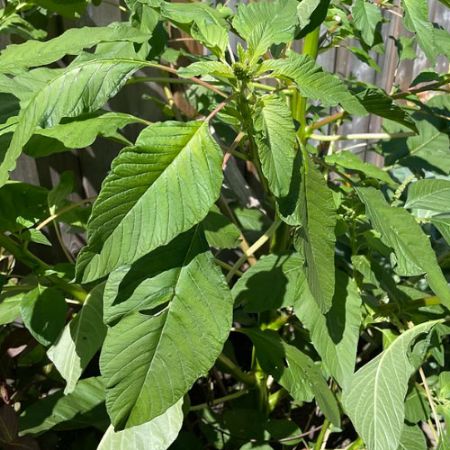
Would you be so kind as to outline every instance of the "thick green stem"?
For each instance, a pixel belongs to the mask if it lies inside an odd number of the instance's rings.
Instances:
[[[326,437],[328,433],[328,429],[330,425],[330,423],[326,418],[320,432],[320,433],[316,442],[313,448],[313,450],[321,450],[324,443]]]

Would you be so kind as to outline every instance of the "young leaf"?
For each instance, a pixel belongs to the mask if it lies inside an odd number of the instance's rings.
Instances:
[[[74,391],[77,383],[84,370],[94,355],[100,348],[106,334],[106,328],[103,322],[103,293],[104,285],[102,284],[95,287],[89,294],[81,310],[66,326],[63,332],[56,343],[47,352],[48,356],[67,383],[64,393],[68,394]]]
[[[10,45],[0,53],[0,73],[11,72],[15,73],[19,70],[26,69],[37,66],[43,66],[59,60],[66,55],[77,55],[81,53],[83,49],[92,47],[102,42],[127,41],[139,43],[145,42],[149,39],[148,35],[123,23],[113,23],[106,27],[91,27],[73,28],[68,30],[59,36],[46,42],[31,40],[21,44],[14,44]]]
[[[107,419],[104,403],[105,398],[104,389],[104,385],[100,377],[83,379],[78,383],[75,389],[71,394],[64,396],[62,391],[59,391],[39,400],[39,401],[26,408],[21,415],[19,421],[21,435],[34,434],[38,434],[56,427],[63,429],[74,429],[85,428],[95,426],[102,428]]]
[[[406,27],[411,31],[415,32],[419,45],[431,61],[433,63],[437,54],[435,42],[433,25],[429,19],[428,3],[427,0],[402,0],[406,15],[405,22]]]
[[[111,172],[104,181],[101,192],[94,205],[92,215],[88,225],[89,241],[78,260],[78,273],[85,283],[104,276],[116,268],[125,264],[129,264],[158,247],[166,244],[179,234],[186,231],[205,217],[213,203],[218,199],[223,176],[221,168],[222,152],[210,134],[206,123],[198,122],[179,123],[175,122],[166,122],[150,126],[143,131],[136,142],[135,146],[124,149],[113,162]]]
[[[374,44],[375,31],[378,25],[382,21],[382,16],[380,8],[374,4],[366,0],[356,0],[353,5],[352,10],[352,15],[356,29],[360,31],[365,43],[370,46]]]
[[[424,209],[438,213],[450,212],[450,181],[442,179],[423,179],[411,184],[408,190],[408,197],[404,208],[413,209]]]
[[[36,340],[45,346],[50,345],[55,342],[64,327],[67,310],[67,306],[64,297],[60,291],[55,288],[47,288],[39,286],[24,295],[20,308],[21,315],[25,325]]]
[[[436,259],[435,255],[427,237],[423,232],[420,226],[408,212],[402,208],[392,207],[386,202],[381,192],[373,188],[357,188],[357,193],[366,206],[366,213],[373,226],[381,235],[381,239],[384,244],[394,250],[397,264],[395,270],[401,276],[415,276],[424,274],[431,288],[440,299],[443,304],[450,308],[450,290]]]
[[[144,424],[116,432],[112,426],[108,428],[96,450],[117,450],[122,449],[145,450],[166,450],[176,438],[181,428],[183,421],[183,411],[182,409],[183,401],[181,398],[177,403],[170,407],[161,415]]]
[[[272,75],[276,77],[287,78],[293,80],[296,84],[302,96],[314,100],[319,100],[325,106],[335,106],[339,104],[347,111],[353,114],[360,115],[365,115],[367,112],[360,102],[348,90],[343,82],[338,78],[330,73],[324,72],[320,66],[316,65],[313,59],[306,55],[299,55],[294,52],[289,52],[287,59],[267,60],[262,63],[259,72],[272,71]]]
[[[278,197],[283,197],[288,195],[294,166],[294,161],[296,154],[296,150],[295,146],[296,140],[295,130],[293,120],[288,107],[285,101],[275,96],[266,96],[261,99],[261,105],[257,108],[254,120],[254,127],[257,133],[256,140],[263,173],[268,181],[271,192]],[[262,4],[260,3],[255,3],[251,5]]]
[[[429,321],[418,325],[400,335],[387,349],[357,371],[353,376],[347,388],[343,393],[342,401],[345,409],[357,431],[364,441],[368,450],[397,450],[400,440],[403,427],[404,413],[404,401],[406,394],[409,380],[415,369],[409,360],[408,355],[411,345],[418,336],[431,330],[439,322],[435,321]]]
[[[297,1],[289,0],[277,0],[273,1],[265,1],[247,4],[240,4],[237,9],[237,13],[233,19],[233,26],[240,36],[248,42],[254,60],[266,52],[272,44],[277,44],[286,43],[293,40],[295,28],[297,24]]]
[[[300,234],[305,254],[307,279],[309,288],[322,313],[326,313],[331,308],[335,285],[335,270],[334,265],[335,243],[335,229],[337,218],[335,205],[332,192],[328,187],[321,173],[315,167],[308,155],[304,165],[304,191],[305,199],[302,209],[302,227]]]
[[[234,73],[230,66],[218,61],[199,61],[193,63],[186,67],[183,67],[178,70],[178,74],[182,77],[189,78],[196,76],[213,75],[211,76],[226,78],[234,78]]]
[[[292,395],[295,400],[302,402],[305,400],[305,391],[312,390],[318,404],[325,416],[336,426],[340,427],[340,414],[337,402],[324,379],[319,366],[314,363],[310,358],[295,347],[286,343],[276,332],[270,330],[262,331],[254,329],[245,329],[245,333],[250,337],[254,344],[256,349],[256,356],[263,370],[267,373],[271,375]]]
[[[324,366],[344,390],[348,384],[355,367],[358,340],[361,321],[361,313],[360,309],[361,299],[356,283],[343,272],[336,271],[336,289],[334,294],[331,308],[326,315],[322,315],[305,282],[301,287],[294,306],[295,312],[305,327],[309,330],[312,342],[322,359]]]
[[[213,258],[197,229],[181,236],[166,247],[166,259],[159,258],[161,249],[137,262],[126,271],[121,270],[122,280],[115,280],[120,292],[111,305],[130,302],[131,311],[120,319],[118,323],[108,330],[101,356],[100,365],[107,386],[106,403],[114,428],[118,430],[143,424],[160,415],[182,397],[196,380],[210,369],[221,351],[230,329],[233,301],[228,287],[220,270],[215,266]],[[184,253],[179,252],[180,241],[184,241]],[[180,265],[180,256],[184,257]],[[145,285],[145,289],[138,289]]]
[[[58,124],[63,117],[73,117],[100,109],[110,97],[114,96],[132,73],[142,66],[142,62],[118,58],[116,59],[95,59],[73,64],[53,78],[41,89],[35,92],[18,116],[18,123],[11,142],[0,165],[0,186],[4,185],[8,177],[8,173],[15,168],[17,159],[25,145],[29,140],[38,126],[45,128]]]
[[[304,261],[302,257],[298,254],[278,255],[272,254],[270,255],[262,256],[255,265],[251,266],[235,284],[233,287],[232,292],[236,304],[244,306],[245,311],[252,312],[259,312],[291,306],[295,303],[301,286],[305,279],[302,266]]]

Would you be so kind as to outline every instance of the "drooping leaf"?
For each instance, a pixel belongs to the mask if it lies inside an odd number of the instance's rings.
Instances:
[[[256,349],[256,356],[261,366],[265,372],[273,376],[289,393],[296,400],[303,402],[305,399],[305,392],[312,391],[320,408],[327,418],[334,424],[339,427],[340,425],[340,417],[339,408],[336,400],[329,388],[322,374],[319,366],[314,363],[308,356],[295,347],[286,343],[277,333],[271,330],[262,331],[254,329],[245,329],[245,333],[250,337],[254,344]]]
[[[433,25],[429,19],[428,3],[427,0],[402,0],[403,8],[404,6],[406,16],[405,19],[405,24],[408,29],[416,33],[417,40],[421,48],[429,59],[433,62],[437,54],[437,48],[435,44]]]
[[[275,96],[266,96],[261,99],[261,105],[256,111],[256,115],[254,119],[254,127],[257,133],[256,140],[263,173],[268,181],[271,192],[278,197],[283,197],[288,195],[292,177],[296,152],[295,146],[296,140],[295,130],[293,120],[286,102]]]
[[[341,271],[336,272],[336,289],[334,294],[331,308],[326,315],[322,315],[305,282],[297,294],[297,300],[294,306],[295,313],[310,333],[312,342],[322,359],[324,365],[328,371],[345,390],[354,371],[355,366],[361,318],[361,298],[354,280]]]
[[[92,215],[88,225],[89,241],[77,263],[79,274],[84,270],[83,278],[84,282],[91,281],[104,276],[116,268],[125,264],[129,264],[158,247],[166,244],[179,234],[189,229],[204,218],[219,195],[223,175],[221,168],[222,152],[209,133],[207,124],[200,122],[179,123],[175,122],[167,122],[148,126],[140,135],[135,146],[124,149],[113,162],[112,171],[105,180],[100,193],[94,205]]]
[[[413,209],[423,209],[435,212],[436,213],[445,213],[450,212],[450,181],[442,179],[422,179],[411,184],[408,190],[408,197],[404,208]]]
[[[102,284],[95,287],[88,296],[81,310],[66,326],[63,332],[57,341],[48,351],[48,356],[67,383],[64,393],[69,394],[75,390],[77,382],[90,361],[95,354],[100,348],[106,334],[106,328],[103,322],[103,293],[104,285]]]
[[[129,267],[122,268],[112,274],[106,289],[105,317],[114,319],[122,314],[126,314],[108,331],[101,355],[101,370],[107,385],[107,408],[116,430],[142,424],[160,415],[184,395],[197,378],[206,374],[218,356],[228,335],[231,324],[232,306],[232,297],[221,272],[215,265],[211,254],[197,228],[180,236],[165,247],[156,250]],[[115,290],[118,294],[110,297],[110,293]]]
[[[356,0],[352,7],[352,16],[355,26],[360,32],[366,44],[372,46],[374,42],[375,35],[375,31],[378,25],[382,21],[382,16],[380,8],[367,0]]]
[[[0,72],[15,72],[33,67],[46,65],[57,61],[66,55],[78,55],[83,49],[92,47],[102,42],[125,41],[140,43],[148,40],[149,36],[126,24],[122,23],[113,23],[106,27],[91,27],[73,28],[66,31],[61,35],[55,38],[45,42],[33,40],[27,41],[21,44],[14,44],[10,45],[0,53]]]
[[[360,115],[364,115],[368,113],[357,98],[351,94],[343,82],[338,78],[330,73],[324,72],[320,66],[316,65],[313,59],[306,55],[299,55],[294,52],[288,52],[288,58],[273,60],[266,60],[261,65],[260,72],[271,71],[273,76],[290,79],[294,81],[302,96],[314,100],[318,100],[325,106],[335,106],[339,104],[347,111],[353,114]]]
[[[397,450],[427,450],[427,442],[424,434],[421,429],[418,425],[410,425],[405,423],[402,431],[399,445]]]
[[[332,192],[320,172],[308,156],[304,168],[304,203],[302,207],[302,227],[299,234],[304,250],[306,265],[307,282],[311,292],[321,311],[325,313],[331,308],[335,285],[335,276],[334,259],[336,238],[335,229],[337,218],[336,210]]]
[[[431,288],[440,299],[443,304],[450,308],[450,290],[437,261],[436,256],[430,244],[429,240],[413,217],[404,208],[392,207],[385,201],[382,193],[373,188],[357,188],[357,193],[366,206],[366,213],[375,229],[381,234],[381,239],[384,244],[393,249],[396,257],[396,272],[401,276],[415,276],[424,274]]]
[[[80,380],[75,389],[71,394],[64,396],[62,390],[54,393],[38,401],[25,409],[21,415],[19,422],[21,435],[34,434],[38,434],[56,427],[59,429],[76,429],[97,426],[100,428],[107,422],[107,417],[104,404],[105,397],[104,390],[104,385],[100,377]]]
[[[43,345],[48,346],[55,342],[64,327],[67,310],[67,306],[63,295],[57,288],[47,288],[39,286],[24,295],[20,307],[21,316],[25,325],[35,339]]]
[[[376,166],[370,163],[367,163],[362,160],[355,154],[350,151],[340,151],[340,152],[325,156],[325,161],[329,164],[339,166],[350,170],[359,172],[370,178],[374,178],[383,182],[392,187],[397,185],[387,172]]]
[[[297,11],[297,2],[292,0],[275,0],[273,1],[264,1],[246,4],[240,4],[232,23],[234,28],[242,38],[248,42],[252,55],[255,60],[269,49],[272,44],[277,44],[286,43],[293,40],[295,28],[298,22],[296,11]]]
[[[182,407],[183,401],[181,398],[177,403],[170,407],[161,415],[144,424],[126,429],[122,431],[115,432],[112,426],[108,428],[96,450],[124,450],[128,449],[139,450],[166,450],[176,438],[181,428],[183,421],[183,412]]]
[[[238,247],[241,235],[240,231],[235,224],[232,223],[227,217],[223,215],[217,207],[213,206],[208,214],[205,218],[202,223],[203,230],[207,241],[210,246],[220,249],[230,249]]]
[[[437,321],[430,321],[418,325],[402,334],[383,352],[366,364],[354,374],[347,388],[343,393],[342,401],[345,409],[357,431],[364,441],[368,450],[397,450],[403,429],[404,411],[404,401],[407,390],[409,379],[415,370],[408,357],[409,350],[413,342],[420,334],[428,332],[436,325]]]
[[[0,186],[4,185],[8,177],[8,173],[15,168],[17,159],[24,147],[31,137],[36,127],[48,128],[58,124],[63,117],[75,117],[84,113],[95,111],[102,107],[109,98],[115,95],[131,74],[142,66],[143,62],[117,58],[115,59],[94,59],[75,63],[52,79],[41,89],[35,92],[21,111],[18,117],[18,123],[9,147],[0,166]]]
[[[431,220],[432,224],[437,227],[437,228],[442,235],[446,242],[450,245],[450,214],[444,214],[442,215],[438,215],[434,216]]]
[[[299,294],[299,289],[305,279],[302,267],[304,261],[300,255],[296,254],[277,255],[272,254],[270,255],[262,256],[255,265],[251,266],[235,284],[232,289],[232,293],[236,303],[244,305],[244,309],[249,312],[260,312],[294,305]]]

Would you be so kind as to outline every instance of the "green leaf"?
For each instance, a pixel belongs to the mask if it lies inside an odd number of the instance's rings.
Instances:
[[[367,45],[372,46],[374,42],[375,35],[375,31],[378,25],[382,21],[382,16],[380,8],[366,0],[356,0],[353,5],[352,10],[352,15],[355,27],[360,31],[364,41]]]
[[[298,3],[297,10],[297,14],[299,22],[300,28],[304,28],[309,25],[314,12],[320,7],[324,0],[303,0]]]
[[[429,19],[428,3],[427,0],[402,0],[403,6],[405,10],[405,25],[410,31],[415,32],[419,45],[426,55],[431,61],[433,63],[437,54],[436,50],[437,48],[434,41],[434,31],[433,26]]]
[[[423,209],[439,213],[450,212],[450,181],[442,179],[423,179],[411,184],[408,190],[408,197],[404,208],[413,209]]]
[[[336,426],[340,427],[340,414],[337,402],[324,379],[319,366],[314,363],[310,358],[295,347],[286,343],[277,333],[271,330],[262,331],[254,329],[246,329],[242,331],[249,336],[254,344],[256,349],[256,356],[260,365],[265,372],[273,376],[278,382],[282,386],[286,389],[295,400],[302,402],[305,400],[305,392],[312,391],[320,408],[327,418]]]
[[[227,217],[220,213],[220,210],[214,205],[202,223],[203,230],[207,241],[210,246],[220,249],[232,249],[238,247],[241,234],[239,229]]]
[[[79,18],[86,8],[89,0],[31,0],[31,3],[34,3],[50,11],[60,14],[65,17],[70,18]]]
[[[247,41],[254,61],[269,49],[272,44],[280,44],[289,42],[293,40],[295,28],[298,22],[297,15],[297,1],[289,0],[276,0],[274,1],[264,1],[246,4],[240,4],[237,9],[237,13],[233,19],[232,23],[234,28],[243,39]]]
[[[25,409],[21,415],[19,421],[21,435],[34,434],[39,434],[55,427],[58,429],[72,429],[87,428],[93,426],[102,426],[107,418],[104,403],[104,385],[100,377],[81,380],[71,394],[64,396],[62,391],[59,391],[39,400],[35,403]]]
[[[59,60],[66,55],[77,55],[81,53],[83,49],[92,47],[102,42],[127,41],[142,43],[149,39],[148,35],[123,23],[114,23],[106,27],[91,27],[73,28],[68,30],[61,35],[46,42],[31,40],[21,44],[14,44],[10,45],[0,53],[0,72],[15,72],[37,66],[43,66]]]
[[[94,288],[89,294],[81,310],[66,326],[63,332],[57,341],[47,352],[49,358],[54,364],[56,368],[66,381],[67,385],[64,391],[66,395],[74,391],[77,383],[84,370],[95,354],[100,349],[106,334],[106,328],[103,322],[103,293],[104,285],[102,284]]]
[[[278,197],[283,197],[288,195],[294,167],[294,162],[296,155],[296,137],[294,125],[292,117],[286,101],[275,96],[264,96],[256,112],[254,119],[254,127],[256,131],[256,140],[263,173],[268,181],[271,192]],[[252,5],[262,4],[260,3],[254,3]]]
[[[116,268],[125,264],[129,264],[158,247],[166,244],[179,234],[189,229],[204,218],[213,204],[219,196],[223,175],[221,166],[222,152],[208,131],[208,124],[200,122],[179,123],[175,122],[166,122],[149,126],[140,135],[135,146],[124,149],[113,162],[111,172],[105,180],[100,193],[94,205],[92,215],[88,225],[89,239],[87,246],[78,260],[78,274],[84,269],[83,282],[91,281],[104,276]]]
[[[401,435],[400,442],[397,450],[427,450],[427,442],[424,434],[421,429],[418,425],[414,425],[404,424],[403,429]]]
[[[343,272],[336,271],[336,287],[331,308],[326,315],[322,315],[305,282],[298,291],[297,298],[294,308],[296,314],[310,333],[312,342],[322,359],[324,366],[344,390],[348,385],[355,368],[361,318],[361,298],[356,283]]]
[[[361,115],[368,113],[355,96],[351,94],[343,82],[337,77],[329,73],[323,71],[321,67],[315,64],[314,60],[306,55],[299,55],[294,52],[288,52],[288,58],[273,60],[267,60],[262,63],[259,72],[272,71],[272,75],[276,77],[287,78],[293,80],[302,96],[314,100],[319,100],[325,106],[335,106],[339,104],[347,111],[352,114]]]
[[[446,280],[439,266],[429,240],[413,217],[404,208],[391,207],[385,200],[381,192],[373,188],[357,188],[357,193],[366,206],[366,213],[371,222],[374,229],[380,233],[382,242],[394,250],[396,258],[396,265],[395,270],[399,276],[416,276],[424,274],[431,288],[443,304],[450,308],[450,290]]]
[[[20,305],[23,298],[23,293],[12,296],[4,298],[0,302],[0,325],[8,324],[14,321],[20,317]]]
[[[124,431],[115,432],[112,426],[108,428],[96,450],[115,450],[122,449],[145,450],[166,450],[176,438],[181,428],[183,421],[183,411],[182,409],[183,401],[182,399],[169,408],[161,415],[144,424],[123,430]]]
[[[418,325],[400,335],[388,348],[365,365],[354,374],[347,388],[343,393],[342,401],[345,409],[357,431],[364,441],[368,450],[397,450],[403,428],[404,412],[404,400],[406,395],[409,379],[415,370],[408,357],[409,350],[414,341],[420,334],[429,332],[439,321],[430,321]]]
[[[20,308],[21,315],[25,325],[36,340],[44,346],[48,346],[55,342],[64,327],[67,311],[67,306],[64,297],[60,291],[54,288],[47,288],[40,286],[24,295]]]
[[[10,145],[0,165],[0,186],[4,185],[8,177],[8,172],[14,169],[16,165],[16,161],[25,145],[34,133],[36,127],[48,128],[58,124],[63,117],[74,117],[97,110],[103,106],[108,99],[116,94],[126,81],[143,63],[139,61],[118,58],[114,59],[97,59],[80,62],[70,66],[48,82],[45,86],[34,93],[27,104],[21,111],[18,117],[18,123]]]
[[[325,160],[328,164],[340,166],[346,169],[359,172],[363,174],[367,177],[376,179],[381,181],[394,188],[397,185],[387,172],[372,164],[363,161],[355,154],[350,151],[340,151],[340,152],[325,156]]]
[[[304,168],[304,190],[305,200],[302,210],[302,228],[299,234],[302,241],[305,255],[307,280],[310,290],[322,313],[326,313],[331,308],[335,287],[335,270],[334,261],[336,237],[335,232],[337,217],[333,195],[321,173],[314,165],[308,156]]]
[[[437,228],[442,235],[446,242],[450,245],[450,214],[442,214],[444,215],[439,215],[432,217],[431,221],[433,225]]]
[[[206,374],[213,364],[221,351],[230,329],[233,301],[228,287],[220,270],[215,266],[213,258],[197,229],[180,236],[164,248],[157,249],[130,267],[122,268],[112,274],[106,289],[105,318],[115,318],[121,314],[126,314],[108,331],[101,355],[100,366],[107,385],[106,403],[114,428],[118,430],[142,424],[160,415],[183,396],[197,379]],[[110,305],[111,289],[118,292]],[[122,305],[122,311],[113,310]]]
[[[255,265],[251,266],[235,284],[233,287],[232,292],[236,304],[243,304],[245,311],[252,312],[259,312],[291,306],[295,303],[301,286],[305,279],[302,267],[304,260],[299,254],[278,255],[272,254],[263,256],[259,259]]]
[[[357,96],[365,108],[368,112],[399,123],[409,128],[413,131],[417,132],[417,128],[415,123],[409,114],[401,107],[394,103],[392,99],[382,90],[378,88],[368,88],[363,91],[358,93]]]
[[[181,77],[185,78],[189,78],[202,75],[211,75],[216,77],[227,78],[235,78],[233,71],[230,66],[218,61],[199,61],[191,64],[189,66],[178,69],[178,73]]]

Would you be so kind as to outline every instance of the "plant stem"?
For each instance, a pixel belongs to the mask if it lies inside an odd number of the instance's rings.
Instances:
[[[344,140],[388,140],[407,137],[413,136],[416,134],[413,132],[400,132],[398,133],[366,133],[338,135],[327,136],[323,135],[313,134],[309,135],[310,138],[315,140],[327,142],[332,142]]]
[[[227,270],[231,270],[233,267],[233,266],[217,258],[215,258],[215,262],[220,266]],[[244,273],[240,271],[236,271],[235,274],[239,276],[242,276],[243,274]]]
[[[310,130],[318,129],[324,126],[341,119],[345,116],[345,112],[343,110],[342,112],[338,112],[329,116],[325,117],[322,119],[310,125],[308,128]]]
[[[246,373],[241,370],[232,360],[222,353],[218,358],[216,363],[217,363],[228,372],[237,380],[242,382],[247,385],[252,386],[256,385],[256,380],[254,375],[250,373]]]
[[[228,401],[233,400],[247,394],[249,390],[245,389],[240,391],[229,394],[220,398],[215,399],[210,402],[208,402],[192,406],[189,411],[199,411],[208,407],[217,405]]]
[[[282,388],[277,391],[269,396],[268,401],[269,408],[269,412],[272,412],[276,407],[280,401],[284,398],[288,396],[288,392],[283,388]]]
[[[0,247],[2,247],[14,256],[17,260],[21,262],[31,269],[34,270],[45,270],[51,267],[34,255],[28,250],[22,247],[9,237],[2,233],[0,233]]]

